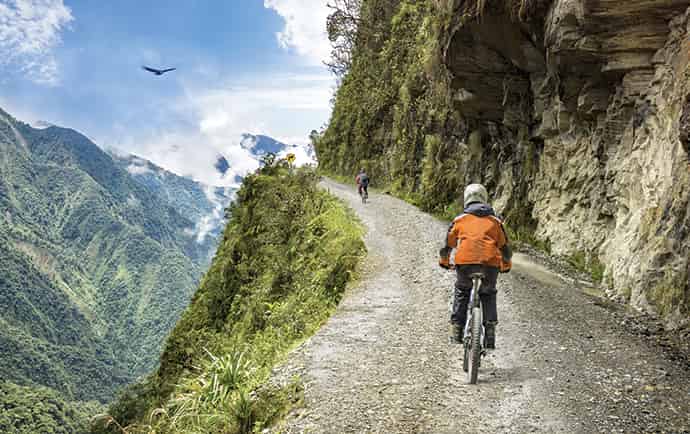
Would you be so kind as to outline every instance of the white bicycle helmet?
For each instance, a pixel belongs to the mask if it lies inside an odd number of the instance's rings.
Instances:
[[[486,189],[483,185],[479,184],[470,184],[465,188],[464,193],[464,205],[466,208],[469,204],[477,202],[484,203],[484,204],[488,203],[488,193]]]

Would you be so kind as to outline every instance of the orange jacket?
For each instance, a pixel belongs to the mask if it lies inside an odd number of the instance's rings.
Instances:
[[[509,257],[504,261],[503,251],[507,251],[507,239],[500,219],[493,215],[487,215],[481,216],[469,213],[464,213],[455,218],[447,234],[447,247],[456,249],[454,264],[460,265],[467,264],[478,264],[496,267],[503,269],[509,261]]]

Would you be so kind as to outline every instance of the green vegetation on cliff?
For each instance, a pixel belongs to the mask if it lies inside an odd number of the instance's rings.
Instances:
[[[449,102],[442,82],[433,81],[441,72],[434,61],[437,48],[433,34],[438,31],[441,18],[433,13],[430,1],[406,1],[372,0],[363,2],[360,17],[361,23],[358,30],[350,68],[337,92],[333,114],[328,128],[315,144],[321,168],[326,171],[349,176],[362,166],[372,172],[374,185],[387,186],[394,193],[433,211],[440,211],[447,205],[452,203],[463,180],[453,160],[441,158],[442,139],[438,135],[449,120]]]
[[[229,211],[230,219],[217,253],[190,305],[167,340],[158,370],[145,381],[129,389],[109,410],[113,418],[102,418],[100,425],[120,426],[131,432],[242,432],[270,424],[293,401],[299,401],[299,384],[295,383],[282,387],[266,384],[271,369],[296,344],[316,331],[336,306],[364,251],[361,228],[347,209],[338,201],[317,187],[317,175],[309,169],[290,170],[281,162],[269,162],[258,174],[248,176]]]
[[[364,0],[359,13],[359,23],[351,56],[351,64],[337,92],[332,117],[327,129],[314,142],[321,169],[328,173],[350,176],[360,167],[365,167],[371,173],[373,185],[384,188],[432,213],[451,218],[460,211],[457,201],[467,183],[481,182],[494,192],[501,177],[520,176],[525,182],[534,174],[537,164],[538,143],[531,143],[521,130],[528,152],[514,156],[514,145],[500,142],[491,147],[486,146],[487,136],[496,135],[501,125],[483,125],[479,120],[464,116],[454,100],[451,79],[444,61],[452,26],[477,14],[476,7],[489,7],[482,2],[466,2],[469,6],[457,11],[457,2],[448,1],[378,0]],[[536,241],[532,235],[535,225],[527,199],[527,187],[527,182],[519,184],[509,203],[501,204],[500,209],[514,230],[515,238],[532,242]],[[521,161],[520,167],[513,163],[514,158]],[[478,60],[467,57],[468,64]]]

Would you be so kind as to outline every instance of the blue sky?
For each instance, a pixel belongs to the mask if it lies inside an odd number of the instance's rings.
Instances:
[[[0,105],[18,118],[31,122],[40,120],[77,129],[93,139],[101,146],[139,154],[174,171],[210,183],[222,183],[210,169],[217,153],[224,153],[239,172],[253,169],[255,163],[238,144],[243,132],[266,134],[291,143],[304,142],[310,130],[321,126],[328,119],[333,80],[321,63],[328,57],[328,44],[325,34],[326,0],[180,0],[174,1],[0,0],[0,99]],[[140,69],[144,64],[156,67],[176,67],[180,69],[162,77],[156,77]]]

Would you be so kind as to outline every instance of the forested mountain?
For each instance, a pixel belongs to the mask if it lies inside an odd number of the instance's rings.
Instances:
[[[132,178],[172,206],[184,217],[195,223],[192,233],[196,241],[192,248],[198,250],[198,255],[210,257],[215,251],[218,238],[222,231],[224,223],[224,209],[232,200],[237,189],[230,187],[220,187],[204,185],[189,178],[179,176],[158,166],[147,160],[134,155],[123,156],[112,153],[112,157],[117,165],[128,172]]]
[[[168,174],[157,185],[140,176],[134,176],[84,136],[72,130],[52,126],[44,129],[35,129],[0,110],[0,379],[22,386],[44,386],[56,390],[64,400],[108,402],[118,388],[156,367],[163,340],[185,307],[214,249],[218,225],[205,229],[209,236],[200,237],[199,215],[220,213],[229,200],[228,192],[214,191],[210,201],[199,184]],[[189,196],[197,199],[188,206],[182,206]],[[6,390],[20,390],[6,382]]]

